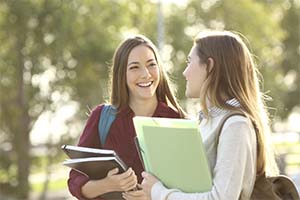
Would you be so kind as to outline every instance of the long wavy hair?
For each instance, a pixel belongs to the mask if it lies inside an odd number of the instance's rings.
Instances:
[[[269,173],[278,173],[278,169],[275,161],[274,154],[268,143],[271,140],[270,137],[269,118],[265,104],[265,96],[260,90],[260,82],[259,78],[261,77],[252,57],[252,55],[242,39],[242,35],[227,31],[206,31],[200,33],[195,39],[194,44],[196,45],[197,53],[201,62],[209,65],[210,57],[213,61],[214,64],[212,68],[207,67],[207,76],[205,81],[201,88],[200,100],[205,114],[208,115],[208,109],[207,100],[214,106],[221,108],[232,110],[239,109],[252,121],[256,132],[257,144],[257,175],[260,175],[266,172]],[[226,100],[233,98],[237,99],[242,106],[238,108],[226,104]]]
[[[126,82],[126,74],[128,58],[130,53],[135,46],[143,45],[149,48],[153,53],[158,64],[160,80],[156,92],[156,96],[158,101],[166,103],[168,105],[170,105],[178,111],[181,117],[185,117],[185,113],[177,102],[174,94],[169,85],[169,79],[162,65],[156,46],[146,37],[142,35],[135,35],[137,36],[130,37],[124,40],[118,47],[115,52],[113,57],[113,61],[111,73],[111,95],[110,100],[111,104],[115,106],[119,110],[129,105],[129,93],[128,88]]]

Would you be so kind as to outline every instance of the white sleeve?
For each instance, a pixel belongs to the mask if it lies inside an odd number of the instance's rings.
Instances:
[[[252,177],[256,170],[245,171],[250,168],[245,166],[251,164],[250,169],[254,169],[256,165],[256,158],[252,157],[255,155],[256,149],[254,149],[255,135],[253,137],[253,131],[246,120],[232,120],[228,119],[223,128],[219,141],[216,165],[213,171],[213,186],[211,191],[203,193],[185,193],[178,190],[168,189],[162,184],[158,183],[153,186],[151,192],[152,200],[229,200],[238,200],[243,187],[244,177],[248,176]]]

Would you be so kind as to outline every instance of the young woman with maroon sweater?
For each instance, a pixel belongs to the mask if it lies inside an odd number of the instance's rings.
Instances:
[[[142,179],[141,172],[144,170],[133,140],[136,135],[133,124],[132,118],[135,116],[148,116],[157,117],[180,118],[184,118],[184,112],[178,104],[171,90],[168,82],[168,78],[162,66],[155,46],[149,39],[141,35],[125,39],[116,50],[113,58],[112,73],[112,86],[110,102],[118,111],[116,118],[113,122],[104,145],[101,148],[98,127],[99,119],[103,105],[96,106],[91,113],[79,141],[78,146],[97,148],[113,149],[130,168],[126,172],[119,174],[117,169],[114,169],[109,172],[106,178],[98,180],[90,180],[85,176],[74,170],[71,170],[68,181],[69,192],[78,199],[101,199],[99,196],[106,193],[116,191],[126,192],[136,187],[137,183],[141,183]],[[134,199],[148,199],[143,190],[138,190],[133,193]]]

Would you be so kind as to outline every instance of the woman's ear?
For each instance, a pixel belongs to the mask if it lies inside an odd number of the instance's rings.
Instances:
[[[207,60],[207,71],[209,74],[212,70],[214,66],[214,62],[213,58],[209,57]]]

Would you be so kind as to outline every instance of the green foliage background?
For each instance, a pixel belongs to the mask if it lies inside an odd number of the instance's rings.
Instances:
[[[67,122],[68,129],[63,133],[59,143],[50,142],[46,145],[53,153],[47,157],[50,165],[59,153],[57,148],[61,143],[74,142],[73,138],[68,134],[76,124],[83,124],[86,117],[87,107],[91,108],[105,101],[109,95],[107,87],[109,83],[108,73],[113,53],[119,42],[130,33],[137,33],[144,34],[150,38],[157,44],[158,5],[154,2],[142,0],[0,0],[0,151],[0,194],[6,194],[15,196],[21,199],[27,198],[30,190],[28,179],[31,170],[37,165],[36,159],[31,152],[32,146],[29,138],[31,130],[39,117],[45,112],[54,113],[62,106],[70,101],[78,103],[78,111],[73,119]],[[263,89],[274,99],[268,105],[276,109],[270,110],[275,119],[286,119],[291,112],[297,110],[300,104],[299,74],[300,66],[300,0],[190,0],[184,5],[169,4],[163,6],[164,20],[164,47],[162,51],[164,61],[172,78],[176,83],[177,96],[181,102],[185,102],[184,92],[185,84],[182,73],[185,67],[185,60],[191,46],[193,37],[200,31],[207,28],[233,30],[241,33],[247,37],[249,46],[256,57],[258,66],[264,77]],[[42,135],[45,130],[40,130]]]

